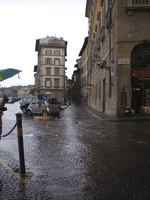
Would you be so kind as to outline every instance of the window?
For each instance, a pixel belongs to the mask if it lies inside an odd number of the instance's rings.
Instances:
[[[60,51],[59,50],[55,50],[54,53],[54,55],[59,56],[60,55]]]
[[[59,104],[58,100],[56,99],[58,98],[50,98],[49,101],[50,104]]]
[[[73,79],[74,82],[76,82],[76,76],[74,76]]]
[[[83,66],[81,69],[81,74],[83,74]]]
[[[99,100],[101,97],[101,81],[99,81]]]
[[[51,79],[45,79],[45,87],[51,87]]]
[[[105,14],[107,14],[109,7],[109,0],[105,0]]]
[[[55,87],[57,87],[58,89],[59,85],[59,79],[54,79],[54,83]]]
[[[96,23],[95,28],[95,32],[97,32],[98,25]]]
[[[46,66],[47,65],[51,65],[52,63],[52,62],[51,58],[46,58],[45,61]]]
[[[100,18],[100,12],[98,12],[97,15],[97,19],[99,22]]]
[[[95,33],[93,33],[93,39],[95,39]]]
[[[52,51],[50,50],[45,50],[45,55],[52,55]]]
[[[58,68],[53,69],[55,70],[55,76],[58,76],[60,71],[60,69]]]
[[[46,67],[46,76],[52,75],[51,74],[51,68],[50,67]]]
[[[105,19],[104,12],[104,8],[102,9],[101,18],[101,27],[104,27],[105,25]]]
[[[59,94],[57,93],[55,93],[55,98],[59,99]]]
[[[54,61],[54,65],[60,65],[60,59],[55,59]]]

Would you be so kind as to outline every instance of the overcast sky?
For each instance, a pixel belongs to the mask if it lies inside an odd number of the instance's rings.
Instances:
[[[23,71],[20,74],[20,80],[16,74],[14,77],[1,82],[0,83],[2,87],[7,87],[15,85],[25,85],[34,84],[34,73],[33,71],[34,67],[37,63],[37,52],[35,52],[35,45],[36,39],[43,38],[49,36],[61,37],[68,42],[67,51],[67,60],[66,64],[67,70],[66,74],[70,79],[74,70],[75,70],[74,65],[76,64],[76,60],[81,49],[85,38],[88,34],[88,20],[85,16],[86,0],[0,0],[0,69],[9,68],[15,68]]]

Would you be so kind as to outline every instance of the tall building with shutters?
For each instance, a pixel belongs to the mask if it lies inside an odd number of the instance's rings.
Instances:
[[[46,94],[50,97],[54,97],[58,99],[59,101],[63,101],[66,94],[66,80],[65,69],[66,71],[65,65],[67,53],[67,42],[62,38],[58,38],[51,36],[52,37],[47,36],[46,38],[37,39],[36,41],[35,50],[38,53],[37,58],[37,65],[34,66],[35,78],[35,89],[37,93],[37,95]]]

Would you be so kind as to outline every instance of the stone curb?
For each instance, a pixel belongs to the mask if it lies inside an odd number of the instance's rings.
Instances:
[[[86,110],[91,114],[96,117],[100,118],[101,120],[101,121],[116,122],[131,121],[145,121],[150,120],[150,116],[146,116],[132,117],[116,118],[110,117],[101,113],[98,112],[89,107],[84,107],[85,109]]]

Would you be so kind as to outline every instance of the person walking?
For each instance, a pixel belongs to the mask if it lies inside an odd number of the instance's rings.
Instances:
[[[3,125],[2,121],[2,117],[4,113],[2,112],[6,109],[4,109],[5,103],[6,103],[10,100],[9,99],[4,93],[2,101],[0,105],[0,138],[1,140],[2,128],[2,123]]]

